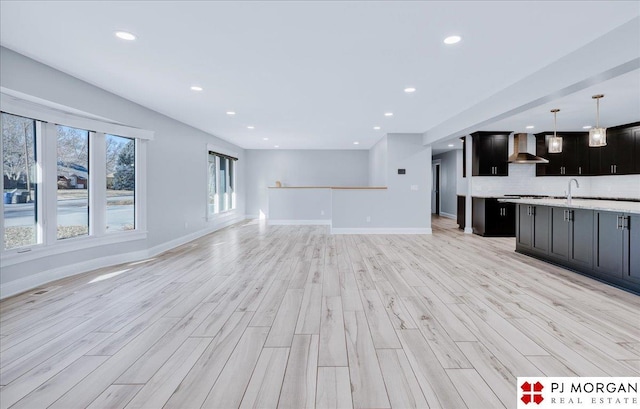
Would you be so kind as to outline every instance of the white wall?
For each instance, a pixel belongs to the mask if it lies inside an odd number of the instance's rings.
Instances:
[[[367,232],[431,233],[431,147],[422,145],[422,134],[388,134],[387,139],[387,161],[386,176],[388,190],[342,190],[333,192],[333,218],[332,231],[336,233]],[[397,169],[405,169],[407,174],[401,175],[397,174]]]
[[[433,160],[440,160],[440,210],[441,214],[449,216],[455,216],[457,212],[457,192],[458,174],[457,170],[458,162],[458,156],[463,151],[459,150],[454,150],[433,156]]]
[[[243,150],[227,142],[127,100],[0,46],[0,86],[72,108],[107,118],[131,126],[155,131],[155,140],[148,142],[147,161],[147,213],[148,239],[87,249],[80,252],[54,255],[10,266],[3,266],[0,281],[1,288],[20,288],[20,282],[31,286],[63,276],[93,268],[101,263],[123,262],[132,257],[147,254],[149,250],[165,248],[201,234],[216,227],[222,220],[206,221],[206,212],[207,161],[206,148],[208,142],[238,152],[237,173],[237,211],[224,221],[229,222],[243,218],[245,209],[245,155]]]
[[[595,176],[590,178],[590,197],[619,198],[640,199],[640,175],[622,175],[620,176]]]
[[[386,135],[369,150],[369,186],[379,186],[377,187],[387,186],[388,149],[387,144],[387,137]]]
[[[332,213],[332,189],[328,188],[319,188],[315,189],[307,188],[300,189],[294,188],[268,188],[268,195],[269,210],[268,217],[270,224],[330,224]]]
[[[268,186],[275,186],[275,181],[281,181],[284,186],[368,186],[368,151],[364,150],[279,150],[246,150],[246,187],[247,197],[246,214],[252,217],[258,217],[261,213],[268,214]]]

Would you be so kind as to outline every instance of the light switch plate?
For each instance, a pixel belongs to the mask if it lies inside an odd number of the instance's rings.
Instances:
[[[412,191],[418,191],[419,189],[418,190],[418,185],[411,185],[410,188]]]

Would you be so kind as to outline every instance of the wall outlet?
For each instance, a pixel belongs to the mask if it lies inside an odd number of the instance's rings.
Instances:
[[[184,229],[187,229],[188,227],[188,223],[186,220],[184,223]]]
[[[371,222],[371,217],[369,216],[366,217],[366,222]]]
[[[410,190],[414,191],[418,191],[418,185],[411,185],[410,188]]]
[[[320,213],[320,215],[324,215],[325,214],[324,210],[321,210]]]

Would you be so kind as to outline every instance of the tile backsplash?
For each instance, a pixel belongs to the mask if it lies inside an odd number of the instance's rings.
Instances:
[[[535,164],[509,164],[509,177],[473,177],[472,185],[473,195],[482,196],[498,196],[512,194],[562,196],[566,194],[568,182],[573,177],[565,176],[535,177]],[[572,188],[572,194],[577,197],[629,198],[640,199],[640,175],[622,175],[618,176],[588,176],[575,177],[581,186],[576,189],[575,184]],[[457,194],[466,194],[466,179],[461,179]]]

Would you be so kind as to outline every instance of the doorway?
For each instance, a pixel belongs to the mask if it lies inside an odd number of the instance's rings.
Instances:
[[[432,184],[432,199],[431,204],[432,214],[440,215],[441,209],[441,199],[440,195],[441,181],[441,164],[440,160],[434,160],[432,163],[432,173],[433,177]]]

